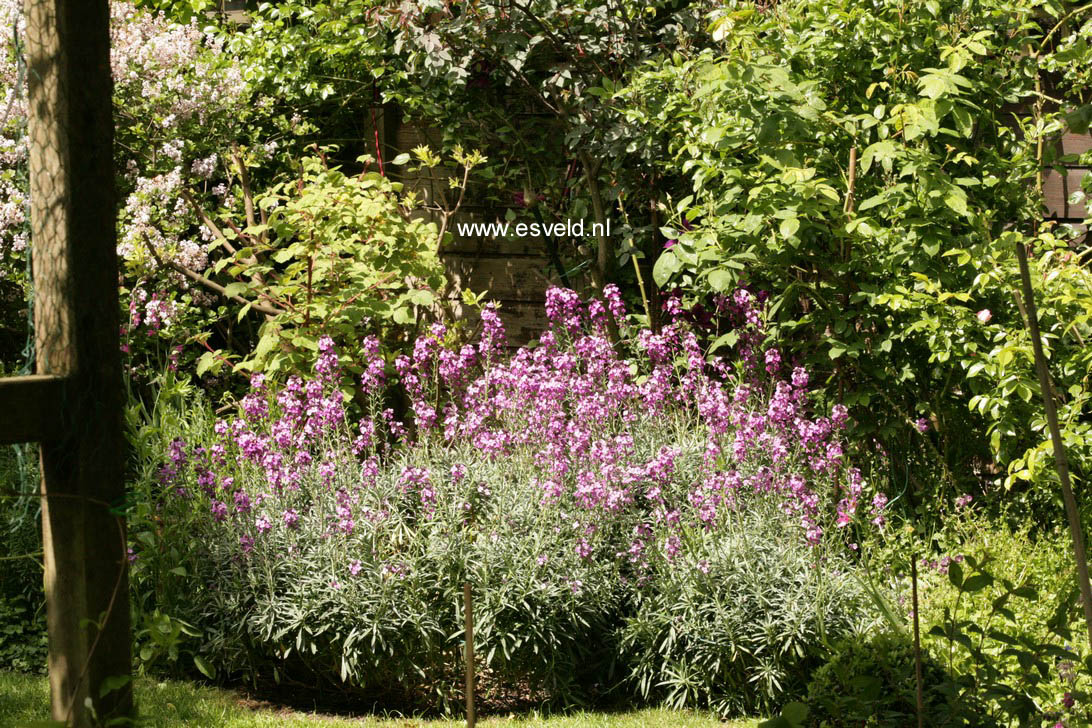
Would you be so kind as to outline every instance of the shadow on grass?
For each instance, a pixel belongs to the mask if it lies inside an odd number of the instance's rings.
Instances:
[[[49,698],[48,682],[45,676],[12,672],[0,669],[0,726],[16,726],[22,723],[48,718]]]
[[[136,696],[144,724],[150,728],[178,728],[182,726],[199,726],[203,728],[336,728],[423,728],[427,726],[454,728],[465,724],[458,718],[430,718],[394,713],[362,713],[360,704],[337,715],[296,704],[292,706],[269,695],[261,700],[231,691],[201,686],[186,682],[139,679],[136,685]],[[751,728],[755,721],[725,723],[708,714],[657,709],[599,709],[594,712],[573,711],[493,713],[482,717],[482,728],[496,726],[541,726],[548,728]],[[48,683],[44,676],[0,671],[0,727],[13,728],[48,717],[49,705]]]

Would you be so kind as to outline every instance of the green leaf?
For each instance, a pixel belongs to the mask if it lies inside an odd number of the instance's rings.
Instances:
[[[1013,596],[1028,600],[1034,600],[1038,599],[1038,591],[1033,586],[1027,585],[1023,585],[1011,591]]]
[[[734,330],[722,335],[713,342],[709,349],[710,353],[714,352],[725,347],[732,347],[738,342],[739,336],[739,330]]]
[[[950,583],[958,589],[963,587],[963,574],[962,567],[958,564],[960,563],[952,561],[948,567],[948,576]]]
[[[1078,134],[1084,134],[1088,132],[1090,124],[1092,124],[1092,104],[1085,104],[1070,112],[1065,117],[1065,122],[1071,131]]]
[[[413,304],[421,306],[429,306],[433,304],[435,300],[435,294],[429,290],[421,289],[411,290],[407,295],[407,299]]]
[[[966,138],[971,138],[974,128],[974,120],[969,110],[961,106],[955,106],[952,111],[952,115],[959,132]]]
[[[709,285],[717,292],[723,292],[729,290],[734,286],[736,278],[729,270],[723,269],[714,269],[708,276]]]
[[[795,217],[791,217],[781,221],[779,228],[779,231],[783,237],[788,238],[793,237],[800,228],[799,218]]]
[[[886,170],[890,170],[892,162],[898,152],[898,148],[894,142],[890,140],[881,140],[866,147],[861,156],[860,163],[860,172],[863,176],[869,169],[874,161],[880,162]]]
[[[226,297],[234,297],[239,296],[246,291],[248,287],[246,283],[237,281],[229,284],[224,288],[223,295]]]
[[[214,352],[205,352],[198,360],[196,364],[196,373],[198,377],[202,376],[208,371],[219,366],[220,362]]]
[[[945,196],[944,201],[947,206],[958,214],[969,217],[970,215],[967,203],[966,195],[960,191],[954,189]]]
[[[99,697],[101,698],[129,684],[132,680],[131,675],[115,675],[104,678],[100,686],[99,693]]]
[[[676,255],[671,250],[667,250],[661,253],[654,266],[652,272],[655,283],[659,286],[664,286],[675,273],[679,271],[681,264]]]
[[[210,665],[202,656],[194,654],[193,658],[194,664],[200,672],[210,679],[215,679],[216,673],[214,666]]]
[[[861,202],[857,209],[860,212],[870,209],[884,202],[887,196],[886,193],[880,193],[869,198]]]
[[[725,129],[717,127],[709,127],[704,130],[702,134],[702,141],[708,144],[714,144],[720,140],[725,135]]]
[[[781,711],[781,717],[785,718],[794,728],[802,726],[809,712],[807,705],[796,701],[786,704]]]
[[[980,573],[969,577],[963,584],[963,589],[968,592],[978,592],[993,583],[993,578],[987,574]]]
[[[758,724],[757,728],[796,728],[784,718],[779,716],[774,718],[766,720]]]

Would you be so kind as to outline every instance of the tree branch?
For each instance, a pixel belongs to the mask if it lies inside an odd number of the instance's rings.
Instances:
[[[269,317],[284,313],[283,309],[247,300],[237,295],[228,294],[226,288],[200,274],[172,261],[164,261],[145,236],[144,242],[150,253],[160,266],[172,269],[180,273],[203,286],[218,293],[222,296],[252,309]]]
[[[239,152],[239,148],[237,144],[233,144],[232,151],[232,157],[238,167],[240,175],[240,181],[243,191],[245,212],[248,226],[254,227],[257,223],[255,216],[253,198],[251,189],[249,173],[245,164]],[[262,212],[263,221],[263,225],[265,223],[264,212]]]
[[[220,244],[233,255],[238,255],[238,250],[231,244],[222,231],[187,190],[183,189],[181,195],[191,208],[205,227],[212,232]],[[259,272],[254,272],[249,275],[254,282],[261,285],[265,283],[263,276]],[[258,261],[256,256],[252,255],[244,260],[248,265],[256,266]],[[228,221],[237,235],[241,232]]]

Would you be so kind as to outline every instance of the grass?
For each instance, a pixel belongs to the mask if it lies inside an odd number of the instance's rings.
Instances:
[[[186,682],[137,679],[136,694],[144,725],[156,728],[195,726],[203,728],[316,728],[421,728],[464,725],[463,720],[428,720],[409,717],[388,717],[366,716],[349,718],[303,712],[272,706],[253,708],[237,693]],[[648,709],[621,713],[579,712],[560,715],[541,716],[534,713],[483,718],[478,724],[484,728],[495,728],[499,726],[559,728],[754,728],[758,721],[748,720],[726,723],[707,713]],[[0,725],[13,728],[48,717],[49,698],[46,677],[0,670]]]

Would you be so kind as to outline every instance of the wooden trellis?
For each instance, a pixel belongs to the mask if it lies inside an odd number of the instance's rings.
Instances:
[[[49,646],[48,662],[53,718],[79,728],[132,714],[130,626],[124,517],[123,396],[119,336],[112,111],[107,0],[25,0],[29,108],[28,122],[36,362],[35,375],[0,379],[0,443],[39,442],[41,454],[42,529]]]

